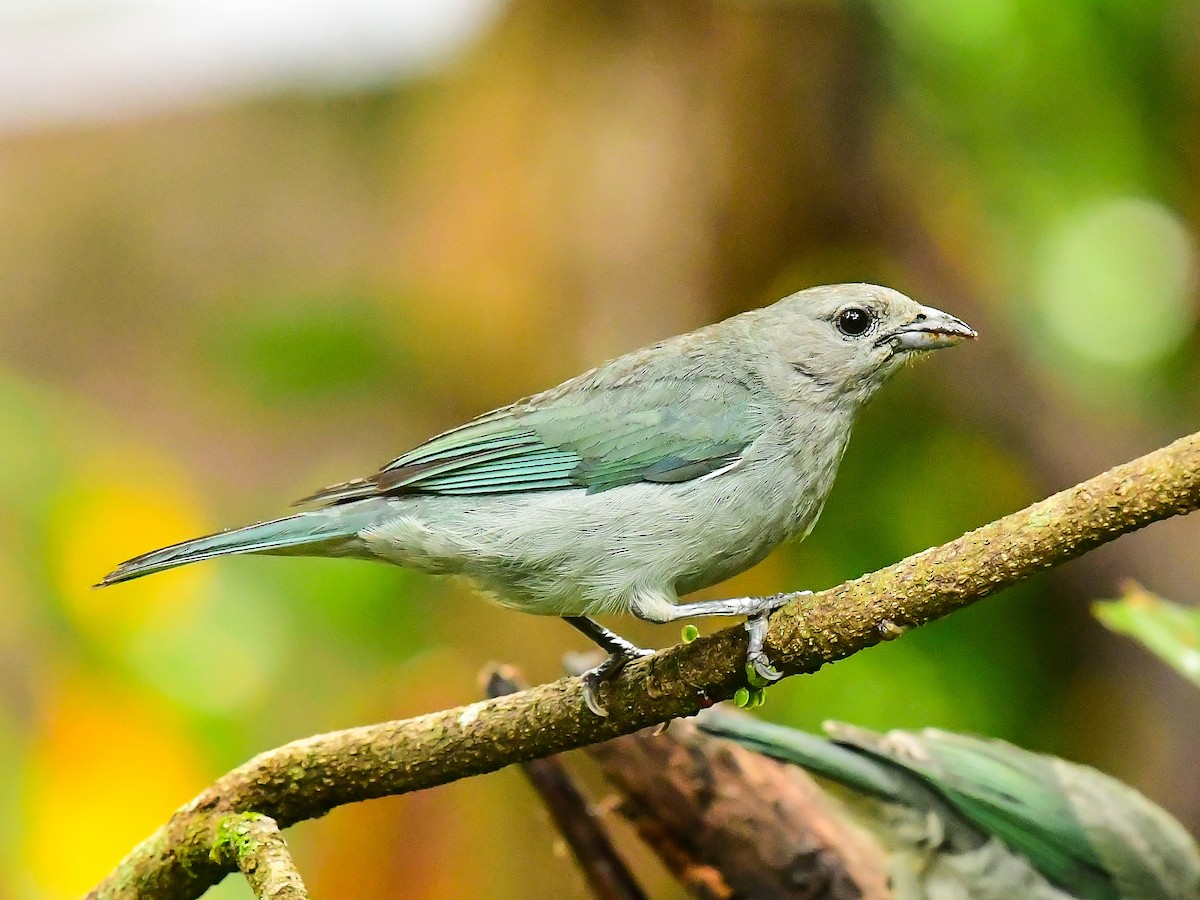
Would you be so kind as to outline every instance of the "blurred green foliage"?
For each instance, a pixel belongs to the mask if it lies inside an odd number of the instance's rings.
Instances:
[[[366,562],[227,559],[96,593],[88,587],[119,559],[205,531],[273,515],[312,488],[366,472],[432,433],[626,350],[823,280],[880,280],[964,316],[983,339],[900,376],[861,422],[822,520],[810,537],[708,595],[826,587],[947,539],[1195,426],[1200,409],[1195,262],[1198,16],[1192,3],[896,2],[575,6],[516,0],[485,35],[435,77],[356,96],[289,96],[79,130],[0,136],[0,625],[0,897],[75,897],[210,779],[262,749],[316,732],[475,700],[476,674],[490,659],[516,663],[532,681],[558,677],[562,652],[583,645],[564,625],[491,607],[465,587]],[[1194,525],[1165,526],[820,672],[773,687],[763,714],[808,729],[831,717],[879,729],[933,726],[990,734],[1105,768],[1200,824],[1200,792],[1189,764],[1198,726],[1138,656],[1090,622],[1084,604],[1117,569],[1182,600],[1195,600]],[[584,896],[544,814],[516,774],[506,773],[348,810],[294,829],[300,864],[314,892],[339,897]],[[618,620],[613,627],[646,644],[678,641],[679,629]],[[643,854],[636,862],[654,896],[672,896],[670,878]],[[87,835],[65,861],[62,835]],[[232,878],[221,896],[246,896]]]
[[[413,300],[390,298],[379,300],[353,294],[343,297],[249,296],[205,320],[195,338],[197,356],[206,367],[215,388],[268,408],[318,407],[338,402],[377,402],[398,383],[419,384],[419,375],[403,340],[388,332],[396,324],[381,312],[386,303],[394,304],[402,317],[404,304]]]
[[[1116,632],[1133,638],[1193,682],[1200,686],[1200,610],[1181,606],[1165,600],[1132,583],[1127,584],[1124,595],[1117,600],[1093,604],[1093,613],[1107,627]]]

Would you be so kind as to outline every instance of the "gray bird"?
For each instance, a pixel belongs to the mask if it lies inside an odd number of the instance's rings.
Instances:
[[[750,636],[747,661],[767,680],[777,678],[763,651],[767,615],[783,602],[777,597],[680,602],[679,596],[724,580],[762,560],[778,543],[807,535],[823,507],[857,415],[881,386],[913,356],[976,336],[964,322],[883,286],[847,284],[806,289],[765,307],[622,356],[542,393],[490,412],[400,455],[371,477],[338,484],[302,500],[318,507],[291,516],[176,544],[123,562],[100,583],[109,585],[212,557],[243,552],[383,560],[424,572],[466,576],[502,605],[532,613],[560,616],[608,651],[605,661],[583,676],[588,707],[603,716],[597,692],[630,661],[647,653],[595,622],[592,615],[625,612],[658,623],[696,616],[745,615]]]
[[[832,740],[714,709],[697,718],[700,729],[805,769],[850,789],[861,801],[849,807],[856,819],[882,838],[891,851],[889,875],[896,898],[906,900],[1200,900],[1200,848],[1178,821],[1132,788],[1092,768],[1023,749],[1006,742],[933,729],[876,733],[843,723],[825,723]]]

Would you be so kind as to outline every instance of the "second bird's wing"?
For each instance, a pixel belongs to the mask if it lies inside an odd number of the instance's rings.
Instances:
[[[897,764],[927,780],[959,812],[984,833],[994,835],[1028,859],[1047,879],[1070,888],[1073,894],[1091,900],[1119,900],[1120,894],[1075,813],[1055,769],[1066,763],[999,741],[932,729],[881,735],[838,723],[828,727],[835,739]]]
[[[763,431],[765,418],[751,391],[742,384],[716,378],[690,378],[591,388],[548,395],[496,410],[434,438],[392,461],[373,477],[330,487],[301,502],[341,503],[372,496],[417,494],[476,495],[581,488],[594,493],[637,482],[677,483],[698,478],[737,464],[745,448]]]

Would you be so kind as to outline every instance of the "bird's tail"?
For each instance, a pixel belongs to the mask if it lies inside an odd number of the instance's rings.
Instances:
[[[279,553],[303,555],[338,555],[337,549],[367,524],[362,515],[356,515],[346,506],[307,512],[193,539],[143,554],[120,564],[96,586],[103,587],[218,556],[247,553]]]

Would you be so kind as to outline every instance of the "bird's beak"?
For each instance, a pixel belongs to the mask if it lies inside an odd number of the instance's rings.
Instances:
[[[926,351],[948,347],[977,336],[976,332],[965,323],[956,317],[931,307],[921,306],[912,322],[886,335],[880,342],[892,341],[897,350],[910,351]]]

